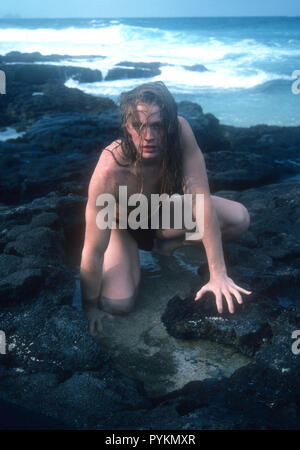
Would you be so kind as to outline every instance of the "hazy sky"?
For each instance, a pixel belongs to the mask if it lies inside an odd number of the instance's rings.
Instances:
[[[0,7],[0,17],[10,14],[17,14],[25,18],[43,17],[47,18],[68,17],[170,17],[178,16],[180,17],[205,16],[276,16],[280,15],[291,16],[300,16],[300,4],[299,0],[43,0],[2,0]]]

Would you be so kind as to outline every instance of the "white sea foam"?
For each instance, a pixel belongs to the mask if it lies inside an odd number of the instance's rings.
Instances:
[[[225,67],[215,72],[210,71],[206,72],[196,72],[187,70],[180,66],[161,66],[161,74],[150,79],[145,79],[142,81],[151,80],[153,81],[158,80],[164,81],[167,86],[175,93],[185,92],[191,94],[202,88],[250,88],[272,80],[284,79],[291,80],[291,76],[285,76],[274,73],[267,73],[261,70],[253,71],[253,75],[244,76],[241,70],[240,73]],[[80,83],[74,79],[70,79],[65,83],[67,87],[76,87],[83,90],[86,93],[94,95],[118,96],[121,91],[131,89],[141,82],[141,79],[129,79],[119,80],[88,83]],[[107,71],[107,67],[103,74],[105,75]]]
[[[23,136],[25,133],[26,132],[17,132],[14,128],[10,127],[7,127],[5,130],[0,132],[0,142],[4,142],[10,139],[16,139],[19,137]]]
[[[108,81],[81,84],[73,80],[68,80],[67,86],[77,87],[88,93],[95,95],[105,95],[116,99],[121,91],[133,88],[142,82],[159,79],[163,80],[177,98],[198,101],[205,105],[221,119],[226,118],[232,123],[234,114],[236,124],[241,125],[237,118],[243,117],[232,110],[234,102],[238,112],[247,106],[247,123],[256,123],[272,116],[272,123],[280,124],[280,120],[295,125],[299,122],[298,115],[299,99],[291,95],[283,103],[283,95],[290,91],[288,84],[293,70],[298,69],[297,62],[300,56],[300,40],[297,24],[292,24],[292,29],[281,30],[274,18],[274,27],[251,21],[240,24],[238,19],[222,31],[217,22],[200,20],[192,23],[179,19],[177,23],[163,22],[159,20],[142,20],[102,19],[96,18],[78,22],[66,21],[66,28],[62,28],[63,22],[53,22],[53,28],[46,28],[43,21],[37,23],[39,28],[22,29],[18,28],[0,28],[0,54],[5,54],[11,51],[30,52],[38,51],[44,55],[55,54],[70,55],[71,59],[52,63],[59,65],[69,65],[101,70],[104,78],[111,68],[122,61],[141,62],[161,62],[161,75],[151,78]],[[264,97],[265,105],[261,101],[262,91],[255,93],[255,88],[269,82],[267,87],[273,96]],[[208,68],[207,72],[192,71],[192,65],[201,64]],[[252,90],[252,112],[250,117],[248,90]],[[228,94],[238,92],[238,96],[229,100]],[[212,100],[209,93],[223,94]],[[276,105],[281,101],[281,112],[277,114]],[[98,55],[94,59],[88,55]],[[76,58],[80,55],[87,58]],[[239,96],[244,91],[244,97]]]
[[[147,62],[158,61],[164,64],[160,79],[174,86],[180,91],[185,88],[189,91],[203,87],[228,88],[250,88],[271,80],[289,78],[281,74],[270,73],[260,68],[254,68],[256,62],[268,60],[277,61],[286,56],[300,56],[300,48],[285,48],[263,44],[254,39],[243,39],[234,42],[227,39],[223,41],[212,36],[204,38],[194,33],[179,32],[121,24],[116,20],[110,21],[109,26],[103,26],[103,21],[95,19],[89,22],[93,28],[79,28],[71,27],[58,30],[46,28],[32,29],[0,29],[0,41],[2,46],[6,51],[17,50],[24,52],[38,51],[43,54],[66,54],[75,56],[71,59],[54,63],[59,65],[63,64],[101,70],[104,77],[113,66],[123,60],[128,60],[134,62]],[[131,79],[119,82],[101,85],[77,85],[86,92],[98,94],[113,95],[119,87],[126,88],[134,84]],[[182,66],[192,66],[196,64],[203,64],[210,70],[204,73],[191,71]],[[92,55],[105,56],[105,59],[76,59],[76,55]]]
[[[28,29],[11,28],[7,29],[0,29],[1,52],[15,51],[28,52],[38,51],[45,55],[53,53],[75,55],[101,55],[118,60],[126,58],[135,61],[147,61],[155,59],[165,63],[188,64],[210,64],[223,59],[230,55],[241,56],[241,60],[232,62],[235,64],[253,60],[263,59],[269,56],[275,58],[283,56],[300,56],[300,49],[273,45],[266,45],[258,42],[254,39],[243,39],[237,42],[221,41],[213,37],[201,37],[194,33],[173,32],[156,28],[146,28],[121,24],[116,21],[111,21],[110,25],[106,27],[94,20],[90,23],[96,26],[89,28],[79,28],[71,27],[57,30],[48,28]]]

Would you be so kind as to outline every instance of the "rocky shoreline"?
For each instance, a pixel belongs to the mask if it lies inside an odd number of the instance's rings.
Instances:
[[[300,429],[300,356],[292,352],[292,332],[300,328],[300,302],[298,290],[300,278],[300,198],[299,163],[300,127],[280,127],[261,125],[248,128],[237,128],[223,125],[211,114],[204,114],[200,105],[187,102],[178,103],[179,113],[189,120],[206,160],[211,192],[243,203],[251,214],[251,227],[239,241],[224,244],[224,252],[229,274],[238,283],[255,292],[234,316],[217,314],[208,293],[201,305],[192,302],[193,289],[184,299],[176,295],[168,303],[161,320],[170,335],[182,339],[204,338],[216,343],[221,342],[252,359],[250,363],[238,369],[229,377],[207,379],[189,383],[181,389],[155,399],[147,395],[141,382],[121,374],[114,368],[110,356],[89,336],[83,314],[72,304],[76,273],[83,241],[85,204],[89,179],[104,146],[119,136],[120,119],[117,105],[109,99],[92,97],[76,89],[65,88],[64,83],[71,75],[80,81],[102,81],[101,71],[44,63],[67,59],[58,55],[12,54],[0,57],[0,69],[6,72],[6,94],[0,96],[0,128],[12,127],[25,133],[17,139],[0,142],[0,274],[0,328],[6,335],[6,354],[0,354],[0,427],[18,428],[18,418],[30,411],[32,418],[29,428],[166,429]],[[113,72],[116,77],[146,77],[145,72],[159,71],[159,64],[134,66],[129,62],[122,62],[123,72]],[[199,264],[199,287],[208,279],[207,264]]]

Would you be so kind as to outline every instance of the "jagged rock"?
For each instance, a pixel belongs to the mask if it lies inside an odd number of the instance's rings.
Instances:
[[[204,65],[200,64],[194,64],[196,65],[188,66],[182,66],[185,68],[190,71],[201,72],[209,71],[208,70]]]
[[[22,81],[14,81],[8,78],[7,85],[7,94],[0,97],[0,104],[2,112],[0,125],[12,125],[20,131],[25,129],[29,125],[46,114],[70,113],[75,112],[86,113],[90,111],[95,111],[100,112],[115,108],[116,109],[114,102],[106,98],[96,97],[86,94],[80,90],[75,88],[68,88],[64,86],[63,81],[51,80],[46,80],[41,84],[36,84],[29,80],[28,82]],[[35,96],[36,92],[40,95]]]
[[[41,269],[23,269],[6,276],[5,279],[1,279],[0,284],[0,301],[1,305],[8,305],[14,302],[19,302],[24,301],[28,298],[32,297],[42,286],[43,282],[43,275]]]
[[[0,201],[7,204],[18,203],[31,200],[46,194],[53,190],[60,189],[64,192],[83,193],[87,188],[92,173],[103,148],[110,143],[113,136],[118,137],[120,125],[119,114],[114,109],[106,112],[105,118],[100,114],[84,114],[78,113],[47,116],[37,121],[18,142],[10,142],[0,143],[0,152],[1,156],[0,169],[3,174],[0,183]]]
[[[262,125],[257,125],[246,128],[247,127],[236,127],[225,125],[220,125],[225,137],[230,143],[231,149],[235,149],[240,152],[246,152],[250,154],[253,152],[256,154],[267,154],[274,159],[283,161],[289,158],[291,159],[298,158],[299,153],[300,133],[300,126],[292,127],[286,127]]]
[[[149,63],[143,62],[137,62],[123,61],[117,64],[116,63],[116,67],[126,67],[139,68],[148,70],[153,69],[159,69],[159,68],[161,65],[161,63],[157,62],[147,62]]]
[[[294,164],[287,161],[284,167],[267,153],[262,155],[260,154],[231,151],[219,151],[205,154],[205,158],[211,191],[216,191],[221,189],[238,190],[243,190],[249,188],[277,182],[285,175],[292,175],[298,172]]]
[[[87,68],[68,66],[64,66],[41,64],[28,64],[1,65],[1,69],[5,72],[7,79],[13,82],[27,83],[37,85],[44,84],[52,80],[66,82],[70,77],[80,82],[87,82],[102,81],[102,75],[101,71]]]
[[[200,105],[187,101],[178,102],[178,114],[187,119],[192,128],[199,146],[204,153],[212,151],[223,150],[230,148],[230,143],[225,137],[223,132],[216,117],[209,113],[205,115]]]
[[[175,297],[169,301],[166,309],[162,317],[162,320],[168,331],[173,337],[184,339],[201,338],[224,344],[233,346],[242,353],[248,356],[252,356],[259,347],[265,343],[270,341],[272,337],[272,333],[270,325],[268,321],[269,317],[265,313],[266,305],[260,301],[259,304],[251,302],[245,301],[245,305],[237,307],[234,315],[227,313],[219,315],[216,309],[215,302],[211,294],[204,294],[203,299],[195,302],[192,296],[183,299]],[[274,314],[280,313],[274,310],[270,317],[274,318]]]
[[[109,81],[123,79],[147,78],[151,78],[155,76],[160,75],[161,71],[158,68],[146,66],[140,67],[136,66],[131,68],[127,67],[122,68],[120,67],[115,67],[109,70],[105,78],[105,81]]]
[[[66,261],[65,257],[67,252],[69,258],[74,261],[78,261],[78,255],[82,247],[84,231],[84,213],[87,200],[83,197],[71,195],[58,195],[53,192],[47,196],[37,199],[32,202],[22,206],[16,207],[4,207],[0,208],[0,217],[1,221],[0,232],[0,248],[7,256],[6,257],[22,255],[25,257],[24,261],[30,261],[30,255],[42,261],[47,260],[51,265],[51,257],[55,261]],[[0,263],[0,269],[6,265]]]
[[[0,62],[4,63],[19,62],[25,63],[42,62],[56,62],[70,60],[74,59],[74,56],[53,54],[49,55],[43,55],[39,52],[23,53],[16,51],[12,51],[0,56]],[[105,57],[97,55],[78,55],[75,59],[86,59],[91,58],[104,59]]]
[[[16,405],[20,406],[20,398],[23,398],[24,403],[29,410],[34,411],[35,420],[37,420],[37,414],[42,414],[41,421],[45,413],[50,417],[49,424],[46,428],[50,428],[55,424],[60,428],[81,428],[108,429],[102,426],[120,410],[146,410],[152,405],[139,393],[140,387],[134,381],[117,373],[107,365],[104,369],[96,371],[74,371],[64,378],[51,373],[41,372],[29,374],[27,371],[16,376],[11,369],[2,380],[2,387],[6,392],[3,397]],[[33,401],[37,397],[39,401]]]
[[[64,253],[62,249],[63,238],[61,234],[45,227],[40,227],[33,230],[28,230],[19,235],[15,241],[8,243],[4,249],[4,253],[11,254],[19,256],[38,255],[47,259],[50,261],[54,260],[60,263],[64,260]]]

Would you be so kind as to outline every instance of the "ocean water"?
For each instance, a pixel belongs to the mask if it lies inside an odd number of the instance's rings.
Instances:
[[[300,70],[300,17],[246,17],[244,18],[177,18],[111,19],[0,19],[0,54],[4,55],[10,51],[31,52],[39,52],[44,55],[54,54],[71,55],[72,58],[55,64],[75,65],[101,70],[104,76],[114,65],[123,61],[142,62],[160,62],[162,74],[151,79],[134,79],[83,84],[71,79],[67,81],[66,86],[75,87],[96,96],[105,95],[116,101],[122,91],[132,88],[144,81],[161,80],[165,82],[177,101],[190,100],[199,103],[205,112],[213,113],[224,124],[239,126],[249,126],[263,123],[271,125],[292,126],[300,125],[300,95],[293,94],[292,85],[295,80],[292,75],[295,70]],[[192,70],[192,65],[201,64],[208,69],[205,73]]]

